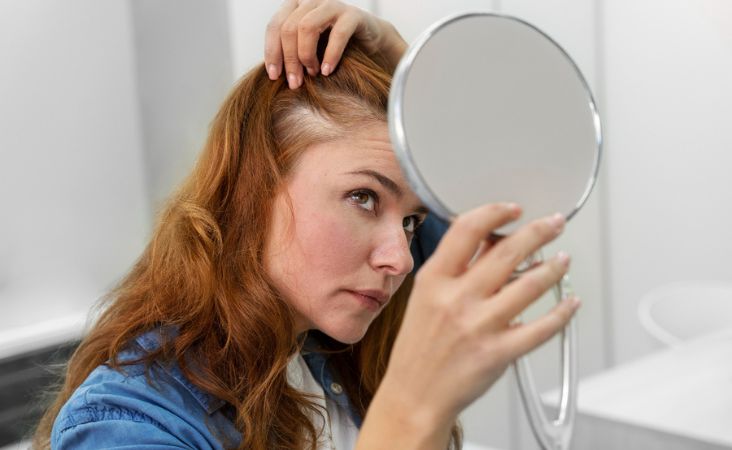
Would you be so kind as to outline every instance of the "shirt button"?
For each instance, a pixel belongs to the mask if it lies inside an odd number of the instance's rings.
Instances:
[[[333,382],[330,384],[330,388],[333,393],[337,395],[338,395],[342,394],[343,390],[343,387],[339,384],[335,382]]]

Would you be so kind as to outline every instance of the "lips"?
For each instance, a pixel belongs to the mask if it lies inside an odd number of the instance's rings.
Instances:
[[[381,307],[388,302],[390,296],[385,292],[380,290],[366,289],[362,289],[364,290],[358,289],[360,290],[350,290],[350,292],[364,296],[372,299],[377,302]]]

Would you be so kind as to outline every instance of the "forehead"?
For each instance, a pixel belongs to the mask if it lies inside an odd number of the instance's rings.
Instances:
[[[337,139],[315,144],[307,148],[299,157],[294,169],[295,175],[302,175],[304,171],[314,176],[329,177],[360,170],[367,169],[379,171],[401,185],[406,183],[403,177],[391,144],[386,123],[379,122],[366,125],[357,131],[345,133]]]
[[[389,137],[388,127],[385,121],[366,125],[357,131],[345,134],[337,139],[313,145],[307,148],[299,158],[291,174],[291,181],[298,177],[302,182],[308,179],[310,183],[320,183],[331,180],[342,181],[365,176],[364,172],[375,172],[393,181],[411,202],[417,203],[416,195],[412,192],[400,168]]]

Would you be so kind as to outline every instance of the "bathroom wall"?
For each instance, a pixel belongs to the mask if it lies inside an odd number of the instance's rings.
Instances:
[[[143,165],[143,150],[138,110],[132,25],[129,2],[123,0],[58,2],[28,0],[0,2],[0,200],[2,210],[0,224],[0,331],[6,331],[87,309],[137,256],[142,247],[150,222]]]
[[[162,202],[190,168],[204,142],[210,122],[232,82],[227,2],[117,0],[106,2],[77,0],[63,4],[35,0],[0,2],[0,99],[0,198],[4,212],[0,228],[0,300],[4,309],[0,321],[0,355],[25,348],[17,342],[38,345],[51,342],[33,337],[53,329],[59,340],[75,334],[60,329],[78,327],[90,305],[120,278],[140,254]]]
[[[732,98],[732,3],[725,0],[615,0],[601,3],[604,33],[603,41],[604,113],[607,130],[608,156],[606,160],[607,274],[611,301],[612,363],[625,362],[659,348],[644,332],[636,319],[636,308],[641,297],[653,288],[670,282],[692,280],[711,280],[732,281],[732,239],[728,238],[732,225],[732,151],[732,136],[729,132]]]
[[[206,1],[192,0],[130,0],[134,35],[140,123],[143,137],[144,157],[143,165],[152,214],[158,211],[171,191],[190,170],[205,141],[210,123],[232,84],[227,4],[225,0]]]

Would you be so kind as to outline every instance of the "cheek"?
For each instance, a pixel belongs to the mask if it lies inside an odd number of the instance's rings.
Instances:
[[[364,226],[346,215],[315,213],[307,215],[297,226],[298,234],[305,257],[313,267],[332,273],[338,273],[348,269],[353,269],[355,265],[364,262],[368,255],[367,236]]]

